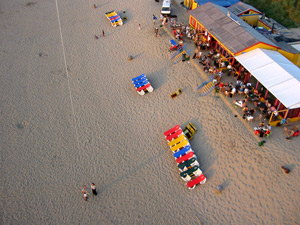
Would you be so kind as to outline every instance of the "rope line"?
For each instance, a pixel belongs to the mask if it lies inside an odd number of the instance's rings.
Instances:
[[[65,48],[63,40],[63,38],[61,26],[59,13],[57,0],[55,0],[56,6],[57,15],[59,28],[60,32],[61,43],[62,45],[63,55],[65,67],[65,71],[67,76],[67,80],[69,93],[70,100],[72,111],[72,115],[74,123],[76,136],[78,151],[80,148],[79,143],[78,128],[76,119],[74,106],[73,101],[73,97],[70,85],[70,81],[69,76],[66,59]]]

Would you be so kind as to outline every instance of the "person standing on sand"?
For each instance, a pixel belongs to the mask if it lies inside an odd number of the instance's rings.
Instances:
[[[154,25],[155,25],[157,18],[153,13],[153,21]]]
[[[139,29],[140,31],[142,29],[140,23],[138,27]]]
[[[87,201],[87,200],[88,196],[87,198],[88,194],[87,189],[86,190],[86,185],[84,185],[82,191],[81,191],[84,197],[84,200]]]
[[[94,183],[91,184],[92,193],[95,195],[97,195],[96,187]]]
[[[159,29],[157,28],[155,28],[155,33],[156,35],[154,36],[159,37],[159,33],[158,35]]]
[[[102,32],[103,38],[105,34],[103,29],[102,28]]]
[[[162,24],[164,17],[161,13],[160,15],[160,21]]]
[[[164,17],[162,24],[167,26],[168,20],[168,18],[166,17]]]

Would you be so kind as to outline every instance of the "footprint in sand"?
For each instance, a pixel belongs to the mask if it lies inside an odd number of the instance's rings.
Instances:
[[[20,129],[26,128],[29,124],[28,122],[24,120],[25,121],[23,121],[20,123],[16,124],[16,126]]]
[[[259,154],[257,154],[257,158],[259,158],[257,160],[258,164],[261,164],[263,159],[261,155]]]
[[[50,160],[50,165],[54,168],[61,167],[59,168],[64,167],[64,165],[63,161],[60,156],[58,156],[54,155]]]
[[[41,52],[39,54],[40,57],[47,56],[49,56],[45,53]]]
[[[38,3],[35,2],[30,2],[26,3],[27,8],[28,7],[31,7],[35,5],[36,4]]]

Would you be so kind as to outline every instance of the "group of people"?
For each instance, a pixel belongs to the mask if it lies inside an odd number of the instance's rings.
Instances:
[[[183,32],[179,29],[173,28],[173,32],[174,38],[178,40],[179,41],[183,41]]]
[[[95,35],[94,38],[96,39],[100,39],[101,35]],[[102,35],[104,38],[105,33],[103,29],[102,31]]]
[[[214,79],[220,80],[223,73],[219,68],[219,66],[220,54],[213,49],[209,51],[207,55],[204,54],[204,50],[207,50],[209,47],[206,42],[200,41],[199,42],[195,42],[196,47],[195,52],[193,56],[194,59],[199,59],[199,64],[202,65],[204,72],[208,73],[215,74],[216,77]]]
[[[185,34],[186,37],[195,41],[195,44],[199,39],[200,41],[200,33],[196,31],[198,30],[192,28],[188,25],[183,24],[185,23],[180,23],[176,21],[176,18],[170,18],[170,26],[173,31],[173,34],[176,39],[181,40]],[[204,42],[203,41],[202,46],[206,48],[201,49],[203,50],[206,49],[210,46],[209,42]],[[164,22],[161,23],[164,24]],[[196,46],[197,48],[197,45]]]
[[[159,30],[159,28],[157,27],[155,27],[155,31],[155,37],[160,37]],[[153,17],[151,18],[153,18],[153,22],[154,26],[156,25],[156,22],[157,18],[153,13]],[[162,23],[162,20],[161,21]]]
[[[180,41],[184,40],[183,39],[183,35],[186,35],[188,38],[187,33],[190,29],[190,27],[189,26],[185,26],[185,24],[184,23],[180,23],[176,22],[176,19],[175,18],[171,18],[171,26],[170,24],[174,37],[175,38]]]
[[[298,126],[294,126],[291,128],[288,127],[292,125],[292,124],[289,119],[285,120],[282,121],[284,121],[282,125],[284,126],[284,132],[286,136],[286,139],[289,140],[293,137],[295,137],[299,136],[300,132],[298,128],[299,128],[299,124]]]
[[[253,120],[255,111],[255,109],[253,108],[248,107],[247,103],[248,101],[247,97],[243,98],[245,99],[237,100],[235,100],[233,101],[235,105],[236,105],[242,108],[242,110],[243,116],[242,114],[243,119],[245,119],[249,121]]]
[[[81,192],[83,195],[85,201],[87,201],[88,197],[88,193],[86,185],[84,185],[82,190],[81,191]],[[95,195],[97,195],[96,187],[94,183],[91,184],[91,188],[93,195],[97,196]]]
[[[245,95],[245,99],[249,100],[250,96],[253,97],[254,89],[251,83],[245,83],[238,79],[235,84],[234,86],[232,82],[229,84],[228,80],[226,83],[220,83],[219,86],[220,90],[227,96],[232,97],[237,93],[241,95]],[[244,107],[244,105],[239,105],[240,107]],[[234,103],[236,103],[235,101]]]
[[[235,87],[232,87],[230,84],[228,89],[226,89],[227,84],[222,87],[223,91],[224,90],[226,96],[226,92],[230,93],[231,97],[236,93],[246,96],[241,100],[235,100],[233,103],[245,109],[242,110],[244,111],[248,111],[244,108],[246,107],[247,109],[247,101],[250,100],[260,113],[258,119],[270,119],[271,115],[276,118],[279,114],[276,108],[269,101],[269,100],[264,98],[260,92],[253,87],[251,83],[244,83],[237,79],[237,83]],[[253,113],[251,113],[251,116],[253,116]]]
[[[279,115],[279,113],[274,105],[271,104],[268,99],[264,99],[264,98],[261,93],[259,93],[256,89],[254,92],[250,92],[249,96],[251,100],[258,109],[259,109],[260,113],[260,118],[269,119],[273,114],[273,118],[275,118],[276,119]]]
[[[186,25],[185,33],[187,37],[193,40],[195,40],[195,38],[197,34],[197,33],[196,29],[192,29],[189,25],[187,27]]]
[[[261,137],[267,137],[272,134],[271,133],[272,128],[270,124],[269,123],[266,127],[264,123],[265,122],[261,122],[259,126],[254,128],[255,132],[255,134],[260,136]]]

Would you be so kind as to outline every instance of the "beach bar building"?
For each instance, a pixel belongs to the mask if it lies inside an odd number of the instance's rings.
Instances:
[[[258,48],[247,53],[236,56],[236,60],[245,68],[249,71],[251,75],[257,80],[255,89],[257,89],[260,84],[266,89],[264,98],[268,99],[271,94],[273,104],[279,116],[271,116],[270,121],[270,125],[276,125],[281,122],[282,119],[290,118],[292,122],[300,119],[300,69],[278,52],[264,49]]]
[[[225,58],[232,64],[236,63],[235,62],[235,56],[239,55],[257,48],[267,49],[276,51],[279,47],[267,38],[258,32],[248,24],[225,8],[212,3],[207,3],[191,11],[190,12],[189,24],[194,28],[199,31],[202,35],[203,39],[210,42],[210,46],[215,49]]]
[[[259,10],[252,6],[242,2],[237,2],[237,3],[228,7],[228,10],[245,21],[250,25],[254,27],[255,27],[258,25],[259,19],[263,14],[263,13],[259,11]]]
[[[247,71],[242,81],[247,82],[251,79],[256,78],[256,88],[264,89],[264,98],[272,99],[271,103],[276,106],[281,113],[276,119],[294,118],[298,120],[299,114],[300,86],[289,86],[287,82],[289,78],[294,80],[290,84],[299,80],[300,71],[298,67],[293,64],[287,57],[279,53],[280,47],[256,30],[244,21],[225,8],[211,3],[207,3],[189,12],[190,13],[189,24],[201,34],[203,40],[210,43],[210,47],[219,52],[223,59],[229,62],[232,66],[236,66],[239,73],[244,69]],[[254,54],[252,63],[257,62],[258,66],[260,61],[264,60],[262,56],[268,54],[275,53],[274,62],[271,66],[260,68],[261,74],[257,77],[252,74],[253,68],[244,62],[238,61],[243,59],[244,55],[252,56]],[[276,77],[272,75],[277,69],[281,68],[281,63],[285,58],[285,69],[284,73],[287,80],[280,79],[281,73]],[[272,81],[280,83],[282,82],[288,85],[278,85],[276,88],[261,77],[268,76],[268,81]],[[259,50],[253,51],[260,48],[261,57],[255,57]],[[289,73],[289,67],[293,68],[293,73]],[[290,97],[295,102],[289,102]],[[285,95],[278,94],[286,91]],[[287,91],[293,88],[294,92]],[[279,57],[281,61],[276,61]],[[265,52],[263,50],[270,50]],[[283,87],[285,91],[281,90]],[[297,77],[297,71],[299,74]]]
[[[232,64],[235,62],[234,56],[236,56],[255,49],[260,48],[278,51],[297,66],[300,66],[300,52],[292,50],[289,46],[280,46],[276,43],[263,35],[256,30],[246,22],[228,10],[228,9],[209,2],[189,12],[189,25],[202,33],[204,38],[211,43],[209,44],[215,49]]]

